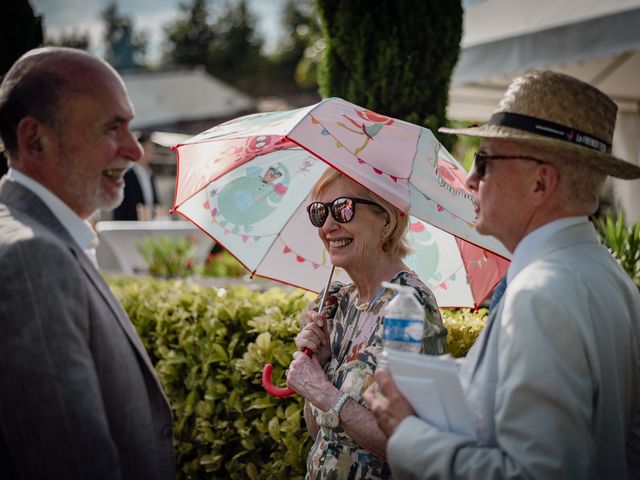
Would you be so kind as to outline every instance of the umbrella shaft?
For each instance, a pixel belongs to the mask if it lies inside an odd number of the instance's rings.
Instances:
[[[327,293],[331,284],[333,275],[334,274],[335,266],[332,266],[332,268],[326,285],[321,298],[319,306],[318,313],[321,313],[323,309],[325,300],[327,295]]]

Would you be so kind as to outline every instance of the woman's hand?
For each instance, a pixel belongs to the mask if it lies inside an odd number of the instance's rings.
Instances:
[[[287,384],[310,403],[324,412],[328,411],[335,403],[342,392],[329,381],[316,356],[310,358],[301,352],[294,352],[294,358],[289,367],[287,378]],[[382,459],[386,459],[386,450],[387,438],[378,426],[372,412],[352,399],[348,399],[340,412],[340,420],[339,425],[360,447],[370,451]],[[311,436],[315,439],[319,428],[308,408],[305,412],[305,419],[309,419],[307,425]]]
[[[316,355],[310,358],[301,352],[294,352],[294,358],[289,367],[287,375],[287,385],[292,388],[299,394],[324,411],[328,410],[333,404],[334,399],[339,393],[336,388],[328,379]]]
[[[310,311],[305,314],[307,322],[295,339],[296,347],[301,351],[305,348],[309,348],[315,355],[318,359],[321,366],[324,366],[331,356],[330,342],[326,319],[326,312],[319,314],[313,311]]]

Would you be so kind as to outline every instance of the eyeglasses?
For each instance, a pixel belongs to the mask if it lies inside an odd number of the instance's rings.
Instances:
[[[507,155],[488,155],[480,151],[475,153],[471,173],[476,175],[479,179],[483,179],[486,175],[487,163],[490,160],[501,160],[514,159],[534,161],[540,164],[544,164],[545,162],[539,159],[529,156]]]
[[[377,203],[369,200],[347,197],[339,197],[328,203],[315,202],[308,205],[307,210],[312,225],[318,228],[323,227],[330,212],[335,221],[342,223],[347,223],[351,221],[355,215],[355,207],[357,203],[377,206],[383,208]]]

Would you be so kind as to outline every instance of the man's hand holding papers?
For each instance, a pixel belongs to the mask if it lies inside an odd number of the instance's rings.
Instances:
[[[389,355],[389,365],[390,373],[385,371],[376,371],[375,376],[377,383],[371,386],[365,393],[364,397],[375,416],[381,429],[390,437],[402,420],[410,415],[414,415],[444,431],[452,432],[475,438],[472,419],[458,375],[458,363],[450,357],[438,357],[390,350]]]

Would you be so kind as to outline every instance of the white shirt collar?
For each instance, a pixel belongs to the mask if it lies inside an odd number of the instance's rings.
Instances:
[[[553,221],[542,226],[529,233],[520,241],[515,250],[507,274],[507,284],[511,283],[520,271],[536,259],[542,247],[547,240],[556,233],[579,223],[588,222],[588,217],[584,216],[577,216],[575,217],[567,217]]]
[[[97,245],[97,236],[90,224],[86,221],[82,219],[74,212],[61,200],[37,181],[14,169],[9,169],[8,174],[9,179],[24,186],[41,199],[65,228],[79,247],[84,251],[94,249]]]

